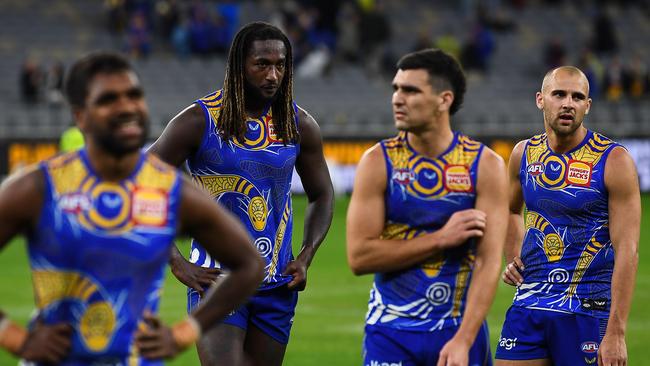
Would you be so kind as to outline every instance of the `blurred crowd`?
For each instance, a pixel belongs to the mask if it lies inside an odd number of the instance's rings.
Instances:
[[[267,20],[283,29],[293,43],[296,76],[304,78],[321,77],[343,63],[360,65],[370,77],[392,77],[396,60],[404,52],[430,47],[440,48],[457,57],[467,72],[481,76],[491,72],[493,54],[499,46],[499,34],[518,34],[517,12],[531,6],[532,0],[438,0],[436,6],[453,9],[460,27],[450,27],[446,21],[434,33],[432,24],[421,22],[405,45],[396,35],[395,24],[400,24],[388,7],[401,6],[402,2],[395,0],[292,0],[284,1],[258,0],[252,4]],[[242,25],[243,2],[233,0],[105,0],[104,5],[107,30],[123,50],[136,58],[145,59],[156,53],[174,54],[180,58],[195,57],[224,57],[235,33]],[[590,81],[592,96],[614,101],[650,97],[650,84],[647,62],[640,53],[623,59],[619,52],[623,45],[614,23],[606,11],[598,11],[609,5],[624,7],[633,6],[650,17],[650,0],[589,1],[570,1],[572,6],[584,6],[595,11],[585,13],[586,19],[591,19],[591,40],[585,40],[582,51],[568,50],[566,40],[552,35],[534,48],[540,51],[538,68],[546,70],[562,64],[574,64],[584,70]],[[23,100],[27,103],[46,102],[54,106],[62,103],[61,88],[64,65],[56,60],[47,66],[27,59],[22,66],[20,81]],[[534,5],[561,6],[569,0],[537,0]],[[424,8],[430,3],[411,0],[407,4],[416,3]],[[394,49],[396,45],[407,47],[398,50]]]

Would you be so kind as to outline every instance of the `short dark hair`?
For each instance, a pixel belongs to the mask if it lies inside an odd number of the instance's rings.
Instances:
[[[93,77],[101,73],[117,73],[127,71],[134,71],[132,66],[127,58],[118,53],[101,51],[88,54],[74,63],[67,74],[64,87],[68,101],[73,108],[83,108],[87,97],[89,84]]]
[[[428,73],[429,77],[429,81],[433,89],[437,91],[451,90],[454,95],[454,99],[450,108],[450,115],[456,113],[461,107],[466,89],[466,79],[461,66],[457,60],[452,56],[438,49],[427,49],[407,54],[400,59],[397,64],[397,68],[402,70],[425,69]]]

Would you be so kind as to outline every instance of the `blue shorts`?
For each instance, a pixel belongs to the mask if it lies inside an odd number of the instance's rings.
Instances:
[[[384,365],[395,366],[435,366],[438,361],[439,353],[444,345],[452,338],[459,328],[455,327],[429,332],[403,330],[380,326],[366,325],[364,343],[364,366]],[[491,366],[492,362],[489,344],[488,324],[484,323],[478,333],[476,339],[469,352],[469,366]]]
[[[282,344],[287,344],[288,342],[297,303],[298,295],[296,291],[288,290],[286,285],[270,289],[259,291],[246,303],[226,317],[222,322],[231,325],[247,330],[249,324],[252,324],[271,337]],[[199,305],[200,299],[199,294],[194,289],[188,288],[188,313]]]
[[[607,319],[601,319],[585,315],[523,308],[511,306],[507,313],[497,346],[496,353],[496,359],[515,360],[550,359],[554,366],[595,364],[597,359],[597,351],[606,329]]]

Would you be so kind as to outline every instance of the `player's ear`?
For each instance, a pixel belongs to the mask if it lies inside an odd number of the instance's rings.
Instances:
[[[445,111],[449,111],[454,100],[454,95],[452,91],[446,90],[448,91],[444,91],[439,94],[440,101],[439,106],[439,111],[441,112]]]
[[[541,92],[538,92],[537,91],[535,101],[536,99],[536,105],[539,110],[543,110],[544,104],[543,100],[543,96]]]
[[[587,115],[589,112],[591,107],[592,101],[591,97],[590,99],[589,97],[587,100],[587,107],[585,111],[585,115]]]
[[[73,116],[76,126],[83,132],[85,132],[87,125],[87,117],[84,108],[74,107],[72,111]]]

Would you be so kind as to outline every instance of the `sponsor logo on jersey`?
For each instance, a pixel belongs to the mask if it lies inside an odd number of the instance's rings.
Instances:
[[[586,363],[587,364],[592,365],[590,364],[595,364],[597,360],[597,357],[591,357],[593,358],[585,357],[584,358],[584,359]]]
[[[373,360],[371,360],[369,364],[365,365],[368,366],[403,366],[402,361],[396,362],[384,362]]]
[[[412,181],[416,180],[412,171],[408,169],[395,169],[392,175],[392,179],[398,183],[398,184],[405,185],[409,185]]]
[[[273,143],[278,143],[282,141],[278,137],[272,119],[269,115],[264,117],[268,131],[268,140]]]
[[[445,187],[447,191],[456,192],[472,192],[472,186],[470,174],[468,167],[464,165],[447,165],[444,170],[444,178]]]
[[[591,341],[586,341],[588,342],[583,342],[580,347],[582,352],[590,354],[592,353],[596,353],[597,352],[599,347],[598,343]]]
[[[163,226],[167,223],[168,209],[168,196],[166,192],[154,189],[144,189],[140,188],[135,190],[134,189],[132,204],[132,219],[136,225],[153,226]]]
[[[91,206],[91,201],[90,197],[86,194],[82,193],[73,193],[67,194],[61,196],[59,200],[59,206],[63,211],[77,214],[84,211],[88,211]]]
[[[527,167],[527,173],[531,175],[532,176],[536,176],[540,175],[544,173],[545,167],[543,163],[539,162],[534,162],[536,163],[529,164]]]
[[[588,187],[590,186],[592,171],[592,166],[591,164],[576,160],[569,160],[568,167],[566,175],[566,183],[574,185]]]
[[[594,299],[582,298],[584,299],[580,299],[582,307],[588,310],[600,310],[604,311],[607,310],[608,299]]]
[[[510,350],[516,347],[516,344],[517,338],[506,338],[502,337],[499,341],[499,347],[502,347],[506,349],[504,350]]]

